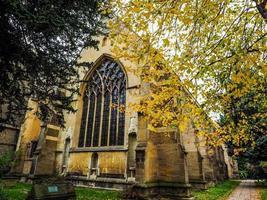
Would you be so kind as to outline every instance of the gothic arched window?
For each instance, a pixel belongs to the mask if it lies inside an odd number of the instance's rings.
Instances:
[[[125,126],[125,112],[124,112],[126,100],[126,78],[124,73],[120,66],[117,63],[110,59],[105,59],[100,66],[98,66],[91,76],[88,81],[87,87],[83,96],[83,106],[79,140],[78,147],[86,147],[109,146],[122,145],[124,144]]]

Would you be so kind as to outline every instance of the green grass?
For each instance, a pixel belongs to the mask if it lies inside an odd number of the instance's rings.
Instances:
[[[260,191],[261,200],[267,200],[267,180],[258,180],[256,183],[257,186]]]
[[[263,189],[261,192],[261,200],[267,200],[267,189]]]
[[[8,200],[25,200],[27,196],[27,194],[31,189],[31,184],[19,183],[18,183],[14,181],[3,181],[1,182],[0,183],[0,200],[5,199],[1,196],[5,196]],[[95,189],[80,187],[76,187],[75,189],[77,197],[77,200],[118,200],[120,192],[116,191],[111,191],[105,190]],[[2,187],[2,191],[1,193],[1,189]]]
[[[23,200],[27,197],[27,193],[31,190],[31,184],[19,183],[12,184],[8,183],[9,184],[4,183],[4,185],[2,185],[5,196],[10,200]]]
[[[217,185],[217,186],[209,188],[208,190],[196,192],[193,192],[193,194],[196,198],[196,200],[221,200],[229,196],[230,193],[238,186],[240,182],[236,181],[233,181],[229,180],[222,183]]]
[[[229,195],[232,191],[239,183],[238,181],[225,181],[225,182],[216,186],[217,187],[209,188],[208,190],[199,192],[193,192],[193,194],[196,198],[196,200],[216,200],[223,199]],[[114,191],[95,189],[80,187],[76,187],[75,190],[76,190],[77,200],[119,200],[120,198],[119,199],[120,192]],[[2,187],[5,194],[6,197],[7,195],[8,200],[23,200],[27,197],[27,193],[31,190],[31,186],[30,184],[20,183],[9,181],[3,181],[5,182],[0,182],[0,188]],[[262,200],[267,200],[267,189],[263,190],[261,194],[262,196]],[[1,200],[1,191],[0,193],[0,200]]]
[[[111,191],[96,189],[84,188],[80,187],[76,187],[75,190],[76,190],[77,200],[118,200],[119,198],[119,192],[115,191]]]

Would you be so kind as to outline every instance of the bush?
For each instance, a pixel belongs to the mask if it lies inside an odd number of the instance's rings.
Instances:
[[[1,155],[0,156],[0,177],[4,176],[2,175],[8,172],[9,171],[13,160],[14,154],[13,152],[7,152]]]
[[[5,192],[4,191],[3,187],[0,186],[0,200],[8,200],[8,198]]]
[[[267,161],[261,161],[260,164],[261,167],[267,167]]]
[[[239,174],[240,179],[247,179],[248,177],[249,172],[246,170],[241,170],[240,169]]]
[[[240,177],[242,179],[265,179],[266,177],[266,175],[263,170],[263,165],[267,163],[266,162],[250,163],[249,164],[249,160],[245,158],[238,158],[239,178]]]

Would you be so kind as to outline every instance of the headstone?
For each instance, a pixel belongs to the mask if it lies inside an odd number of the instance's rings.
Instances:
[[[74,187],[71,183],[67,181],[62,178],[41,178],[43,179],[34,180],[32,189],[28,195],[27,200],[42,200],[46,199],[53,200],[75,200],[76,196]]]

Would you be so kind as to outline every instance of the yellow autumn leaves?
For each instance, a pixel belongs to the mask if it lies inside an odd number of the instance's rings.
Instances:
[[[142,87],[147,87],[149,93],[143,95],[139,104],[133,105],[135,109],[143,114],[149,122],[151,128],[163,126],[177,126],[184,132],[189,121],[193,123],[196,129],[201,130],[199,133],[209,138],[210,143],[215,144],[230,141],[239,146],[248,143],[252,144],[253,138],[251,127],[249,110],[243,113],[239,111],[233,111],[234,106],[246,109],[245,104],[241,106],[237,102],[247,99],[250,105],[257,102],[261,104],[260,108],[250,115],[257,119],[267,117],[262,110],[266,109],[266,103],[261,95],[257,95],[266,85],[266,36],[267,29],[266,24],[256,7],[253,1],[208,0],[178,1],[169,0],[163,1],[135,0],[131,1],[117,0],[112,0],[113,18],[109,23],[114,55],[118,57],[135,63],[138,67],[135,73],[142,78]],[[210,113],[215,113],[225,116],[228,121],[215,131],[212,127],[216,127],[209,117]],[[257,120],[256,126],[260,127],[264,126],[264,120]],[[236,112],[236,116],[231,112]]]

